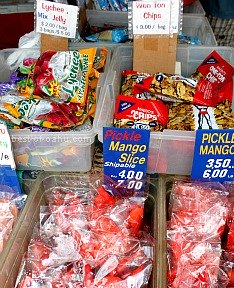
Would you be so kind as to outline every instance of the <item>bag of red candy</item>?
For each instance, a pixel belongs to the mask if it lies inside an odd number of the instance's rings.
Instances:
[[[41,206],[39,222],[35,228],[22,264],[15,287],[20,288],[38,287],[45,288],[49,287],[58,288],[68,287],[93,288],[134,288],[147,287],[153,267],[154,245],[154,239],[148,231],[150,231],[144,220],[144,204],[147,196],[129,195],[125,197],[116,194],[104,185],[94,176],[89,187],[85,185],[85,181],[81,181],[83,189],[76,183],[64,182],[64,185],[47,188],[46,195],[47,206]]]
[[[221,266],[222,242],[228,215],[229,203],[229,193],[227,189],[219,183],[205,183],[179,180],[174,183],[170,197],[169,206],[169,215],[167,236],[168,244],[168,287],[179,288],[192,288],[227,287],[228,279],[228,275]]]

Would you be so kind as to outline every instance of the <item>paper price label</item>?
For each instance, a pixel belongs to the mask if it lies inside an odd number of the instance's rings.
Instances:
[[[171,13],[171,2],[166,0],[162,0],[158,1],[132,1],[132,7],[133,19],[132,17],[133,25],[133,34],[135,35],[140,34],[138,35],[146,34],[150,35],[163,34],[167,35],[170,33]]]
[[[76,34],[77,24],[78,7],[76,6],[57,3],[41,0],[37,0],[36,19],[36,32],[57,36],[69,38],[75,38]]]
[[[104,166],[104,174],[114,180],[120,187],[123,183],[124,186],[137,192],[142,192],[144,189],[144,184],[146,175],[149,144],[150,132],[149,130],[116,128],[103,128],[103,144]]]
[[[205,180],[222,182],[227,181],[234,181],[234,129],[228,129],[222,130],[216,129],[214,130],[198,130],[196,134],[196,139],[195,144],[193,164],[191,177],[192,179],[201,180],[201,179]]]
[[[15,168],[15,164],[13,156],[11,142],[10,137],[8,133],[7,127],[3,124],[0,124],[0,165],[5,166],[9,166],[13,169]]]

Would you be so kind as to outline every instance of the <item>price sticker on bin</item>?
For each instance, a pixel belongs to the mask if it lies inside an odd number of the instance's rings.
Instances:
[[[201,180],[205,180],[222,182],[227,181],[234,181],[234,129],[225,129],[223,130],[216,129],[212,130],[199,130],[196,132],[196,136],[194,152],[194,156],[191,177],[192,179]]]
[[[121,128],[105,127],[103,129],[103,146],[104,168],[104,174],[112,179],[119,186],[123,185],[123,186],[136,192],[142,192],[144,189],[144,187],[146,176],[148,153],[149,148],[150,130]]]

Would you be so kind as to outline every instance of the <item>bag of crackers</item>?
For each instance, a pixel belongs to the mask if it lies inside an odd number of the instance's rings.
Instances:
[[[234,68],[215,51],[212,51],[197,68],[195,72],[188,78],[179,75],[175,75],[158,72],[153,75],[130,70],[126,70],[122,71],[121,91],[117,98],[115,110],[114,122],[114,126],[119,127],[127,127],[149,129],[152,131],[162,131],[165,129],[194,131],[198,129],[226,129],[234,127],[234,114],[231,108],[233,91],[233,82]]]

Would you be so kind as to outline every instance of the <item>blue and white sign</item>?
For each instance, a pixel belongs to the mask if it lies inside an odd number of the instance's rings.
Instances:
[[[196,138],[194,151],[194,155],[191,178],[198,180],[206,180],[222,182],[227,181],[234,181],[234,129],[226,129],[222,130],[216,129],[214,130],[197,130],[196,134]]]
[[[15,168],[15,164],[12,149],[11,141],[6,125],[2,123],[0,123],[0,186],[5,185],[10,187],[17,193],[21,193],[21,191],[18,179]]]
[[[139,192],[143,190],[146,175],[148,154],[149,147],[150,131],[141,129],[116,128],[110,127],[109,128],[103,127],[103,145],[104,167],[104,174],[112,179],[120,185],[123,183],[127,183],[127,188],[132,189]]]

